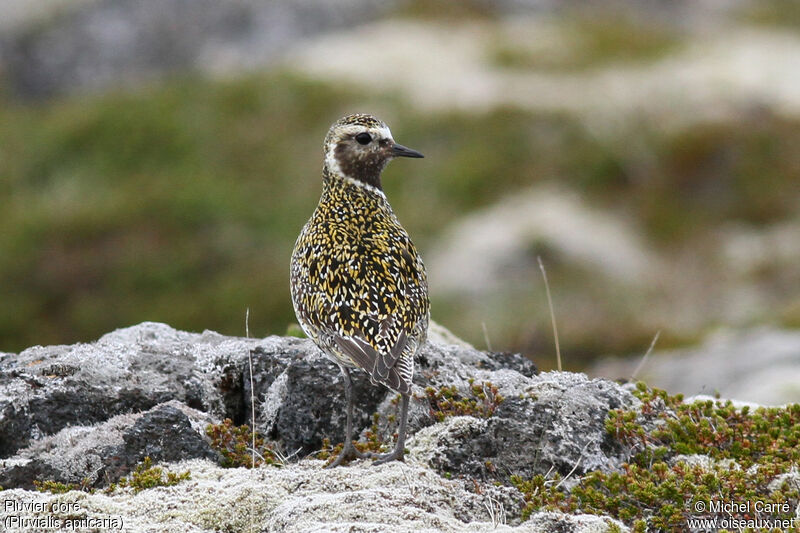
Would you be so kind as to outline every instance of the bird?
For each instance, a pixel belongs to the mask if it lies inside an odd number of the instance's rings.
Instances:
[[[343,377],[347,407],[345,439],[341,452],[327,467],[343,465],[356,458],[373,458],[375,465],[404,458],[407,419],[415,356],[426,341],[430,312],[426,271],[420,255],[390,206],[381,184],[381,172],[393,158],[423,158],[423,154],[395,142],[387,125],[372,115],[359,113],[346,116],[333,123],[324,139],[324,160],[322,172],[322,191],[318,205],[298,236],[291,257],[290,284],[293,307],[302,330],[340,370]],[[385,454],[363,453],[352,442],[354,402],[351,369],[363,369],[374,385],[383,385],[400,394],[402,399],[397,441],[393,450]]]

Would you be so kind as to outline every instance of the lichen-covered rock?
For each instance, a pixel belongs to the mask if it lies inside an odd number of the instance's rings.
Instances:
[[[243,339],[206,332],[200,334],[177,331],[163,324],[146,323],[109,333],[94,343],[65,346],[34,347],[17,354],[7,354],[0,362],[0,457],[10,456],[28,443],[73,425],[83,426],[102,422],[118,414],[141,411],[174,399],[220,420],[227,417],[240,424],[251,420],[251,396],[256,399],[257,428],[284,447],[284,452],[306,454],[318,448],[323,438],[343,439],[345,419],[344,388],[338,367],[326,359],[310,341],[292,338]],[[418,392],[428,385],[456,384],[463,389],[474,372],[513,364],[529,373],[536,372],[532,364],[517,354],[503,354],[499,360],[467,346],[431,343],[421,352],[415,381]],[[370,425],[370,416],[389,395],[387,388],[371,385],[363,372],[352,372],[355,389],[357,432]],[[411,431],[433,423],[426,406],[419,404],[412,419]],[[253,366],[252,392],[250,370]]]
[[[422,455],[438,472],[482,478],[506,478],[513,474],[529,477],[554,470],[565,476],[571,472],[578,474],[597,469],[616,469],[626,457],[626,449],[608,435],[605,426],[606,416],[611,409],[633,409],[639,402],[632,394],[612,382],[598,379],[591,380],[582,374],[552,372],[528,378],[510,370],[500,370],[488,375],[477,373],[479,377],[491,378],[504,398],[489,419],[467,416],[453,417],[417,433],[409,445],[412,450]]]
[[[153,461],[177,461],[193,458],[216,459],[217,455],[204,437],[204,428],[211,420],[208,416],[176,401],[171,401],[141,413],[119,415],[95,426],[76,426],[65,428],[56,434],[37,441],[9,459],[0,462],[0,487],[33,489],[35,480],[80,485],[87,488],[106,485],[126,475],[147,456]]]
[[[2,492],[8,508],[35,503],[45,506],[56,501],[76,504],[73,515],[94,518],[121,517],[127,531],[174,532],[253,531],[291,533],[309,532],[398,533],[417,531],[451,533],[496,531],[502,533],[599,533],[609,531],[628,531],[624,525],[607,517],[553,513],[537,513],[521,525],[508,500],[491,487],[478,493],[473,483],[463,480],[446,480],[424,465],[410,461],[406,464],[396,462],[374,467],[361,460],[346,468],[322,470],[323,461],[305,460],[284,468],[268,467],[256,469],[222,469],[208,461],[193,460],[171,465],[174,472],[190,471],[192,478],[175,486],[154,488],[136,493],[129,489],[118,490],[111,495],[74,492],[61,495],[13,490]],[[49,516],[64,519],[68,513],[14,512],[28,518]]]
[[[95,343],[64,346],[33,347],[15,355],[9,355],[0,362],[0,457],[6,457],[35,440],[70,426],[84,426],[104,421],[118,414],[142,411],[173,399],[218,418],[242,414],[242,369],[249,351],[261,343],[268,342],[227,337],[211,332],[197,334],[177,331],[163,324],[144,323],[105,335]]]
[[[602,517],[539,513],[520,525],[523,494],[506,482],[513,473],[524,477],[553,470],[563,474],[618,466],[628,453],[608,437],[603,424],[609,409],[634,407],[638,401],[626,388],[579,374],[552,372],[538,375],[534,365],[519,355],[483,353],[464,343],[452,343],[444,330],[434,329],[417,360],[410,411],[407,462],[372,467],[369,460],[354,461],[349,467],[322,471],[322,462],[309,459],[327,436],[334,444],[342,438],[345,421],[344,389],[340,372],[309,340],[278,337],[248,339],[182,332],[162,324],[145,323],[105,335],[95,343],[33,348],[0,358],[0,486],[32,488],[34,479],[101,488],[127,474],[145,458],[173,463],[186,458],[220,459],[205,434],[206,425],[229,417],[237,424],[249,423],[252,417],[284,466],[222,470],[205,461],[191,461],[192,479],[176,487],[153,489],[134,494],[119,490],[112,495],[69,493],[88,516],[119,515],[133,531],[241,531],[257,524],[260,531],[483,531],[497,524],[497,531],[605,531],[614,522]],[[363,372],[355,371],[356,429],[365,439],[377,412],[377,438],[389,443],[396,428],[397,394],[370,383]],[[4,497],[29,501],[52,498],[15,489],[4,491]]]
[[[346,407],[343,378],[338,366],[323,355],[310,340],[288,339],[279,344],[260,346],[252,353],[252,396],[256,402],[257,421],[256,426],[261,433],[281,444],[287,454],[297,453],[301,457],[319,449],[325,436],[334,442],[341,442],[344,438],[346,419]],[[357,371],[351,373],[356,402],[354,410],[354,425],[359,431],[369,425],[371,416],[388,392],[385,387],[372,385],[364,372]],[[244,398],[247,414],[251,408],[251,387],[249,364],[244,370]]]
[[[0,457],[11,457],[19,450],[66,428],[102,423],[119,414],[142,412],[171,399],[205,413],[215,422],[230,417],[237,425],[251,421],[253,398],[256,403],[256,427],[285,454],[302,457],[320,448],[323,437],[337,443],[343,438],[345,421],[344,387],[339,369],[308,340],[278,337],[247,339],[223,336],[213,332],[187,333],[159,323],[146,323],[112,332],[93,343],[64,346],[34,347],[17,354],[6,354],[0,362]],[[419,356],[409,428],[412,433],[435,422],[423,393],[424,387],[454,386],[468,391],[470,378],[479,375],[490,380],[503,365],[513,366],[532,376],[536,368],[519,355],[505,354],[498,358],[465,345],[440,344],[441,335],[435,332]],[[371,384],[364,373],[356,370],[353,375],[356,401],[355,428],[360,432],[369,428],[375,410],[387,415],[397,409],[391,402],[395,396],[385,388]],[[142,446],[156,447],[156,432],[162,427],[148,432],[143,426],[137,439]],[[27,468],[39,477],[65,478],[53,471]],[[529,379],[513,370],[505,371],[523,380]],[[150,455],[161,456],[156,448]]]

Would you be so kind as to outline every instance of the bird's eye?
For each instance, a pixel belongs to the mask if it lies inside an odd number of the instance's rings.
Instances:
[[[355,138],[357,142],[363,145],[367,145],[368,144],[372,141],[372,138],[369,133],[363,132],[355,136]]]

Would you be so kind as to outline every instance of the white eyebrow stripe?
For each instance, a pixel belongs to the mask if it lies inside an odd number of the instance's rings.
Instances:
[[[351,125],[337,127],[337,131],[341,132],[342,136],[356,134],[365,131],[369,132],[378,137],[393,140],[393,138],[390,130],[387,126],[375,127],[367,127],[355,124]]]
[[[388,127],[384,126],[385,127],[375,128],[372,129],[378,133],[380,138],[393,140],[393,138],[391,132]]]

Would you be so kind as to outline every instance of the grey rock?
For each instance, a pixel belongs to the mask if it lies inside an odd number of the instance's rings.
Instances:
[[[253,395],[258,406],[257,429],[265,435],[282,443],[285,453],[303,456],[320,449],[323,438],[327,437],[334,443],[343,441],[346,421],[346,407],[343,378],[337,365],[322,355],[321,351],[308,340],[291,340],[287,343],[267,347],[260,347],[253,351]],[[354,411],[354,427],[359,431],[369,425],[371,416],[388,392],[385,387],[372,385],[364,372],[352,370],[351,375],[356,403]],[[244,394],[248,414],[251,408],[250,370],[247,366],[244,373]]]
[[[212,421],[208,416],[173,400],[142,413],[118,415],[103,423],[93,426],[74,426],[66,428],[54,435],[35,442],[14,456],[0,463],[0,487],[34,489],[34,480],[43,481],[48,480],[91,487],[103,486],[116,481],[127,474],[147,456],[154,462],[173,461],[195,458],[217,459],[217,454],[211,448],[204,434],[204,427]]]
[[[442,338],[449,340],[449,335],[435,337],[429,341],[417,356],[413,384],[414,385],[408,413],[408,432],[412,433],[436,423],[433,408],[424,390],[430,387],[437,391],[443,387],[455,387],[463,397],[470,397],[471,380],[478,384],[495,381],[498,375],[493,371],[507,369],[514,376],[520,379],[534,376],[538,371],[534,363],[519,354],[491,352],[482,352],[467,344],[444,344],[439,342]],[[377,432],[384,441],[390,440],[398,425],[390,420],[399,418],[398,394],[387,394],[375,411],[380,415]]]
[[[609,409],[635,407],[638,402],[627,389],[610,382],[565,372],[536,373],[535,368],[519,356],[484,353],[464,344],[443,344],[437,332],[419,354],[410,414],[407,462],[373,467],[367,459],[321,474],[322,461],[305,458],[328,436],[334,443],[344,435],[344,393],[339,370],[308,340],[277,337],[246,339],[177,331],[163,324],[145,323],[111,333],[91,344],[34,348],[0,358],[0,422],[4,459],[0,459],[0,486],[30,488],[34,479],[103,486],[130,472],[145,456],[169,463],[188,458],[204,459],[167,467],[192,472],[192,484],[158,490],[159,496],[114,493],[113,514],[124,514],[126,523],[147,531],[197,531],[242,530],[252,523],[267,531],[484,531],[490,526],[502,531],[603,531],[618,524],[607,518],[538,513],[519,525],[523,496],[511,486],[493,486],[513,473],[525,476],[556,470],[564,475],[600,468],[615,469],[628,454],[605,434],[604,420]],[[239,425],[255,414],[257,426],[290,458],[282,468],[220,470],[209,463],[218,459],[203,432],[206,424],[230,417]],[[473,386],[490,383],[505,397],[490,417],[459,416],[438,420],[425,389],[453,388],[467,398]],[[354,371],[358,431],[367,431],[373,411],[379,413],[381,435],[388,440],[395,429],[390,415],[396,414],[396,394],[370,383],[363,372]],[[48,498],[16,489],[3,492],[8,500]],[[87,507],[104,508],[106,495],[80,496]],[[187,508],[185,490],[191,491],[192,506]],[[22,428],[23,433],[11,435],[6,428]],[[232,506],[245,510],[231,515]]]
[[[640,403],[631,393],[612,382],[599,379],[590,380],[585,375],[553,371],[530,379],[508,370],[495,371],[493,382],[505,398],[490,418],[477,418],[469,416],[454,417],[418,432],[408,446],[425,458],[438,472],[482,479],[505,479],[514,474],[526,477],[556,471],[565,477],[571,473],[578,475],[595,469],[610,470],[617,469],[627,457],[627,450],[610,436],[604,426],[609,409],[633,409]]]
[[[105,335],[95,343],[65,346],[33,347],[0,361],[0,457],[7,457],[34,440],[53,434],[68,426],[87,425],[104,421],[118,414],[143,411],[161,403],[174,399],[219,418],[233,415],[240,418],[243,406],[242,389],[242,370],[248,351],[258,345],[258,341],[225,337],[212,332],[197,334],[179,332],[163,324],[145,323]]]
[[[139,463],[145,456],[157,462],[174,462],[191,458],[216,458],[217,454],[212,450],[208,441],[204,436],[206,426],[215,421],[206,415],[185,406],[174,401],[157,406],[138,417],[133,425],[122,434],[124,449],[121,455],[125,464],[132,465]]]
[[[534,363],[520,354],[511,352],[490,352],[487,360],[479,365],[480,368],[491,370],[509,369],[514,370],[527,377],[533,377],[540,372]]]
[[[163,324],[145,323],[106,334],[95,343],[66,346],[33,347],[17,355],[9,354],[0,361],[0,457],[8,457],[32,442],[71,426],[85,426],[102,422],[118,414],[140,412],[172,399],[204,412],[215,420],[230,418],[237,424],[248,423],[252,417],[252,397],[256,404],[256,427],[289,454],[305,455],[318,449],[326,436],[334,443],[342,440],[345,422],[344,388],[340,371],[310,341],[293,338],[242,339],[206,332],[200,334],[177,331]],[[466,393],[471,378],[480,377],[490,380],[504,364],[531,374],[535,368],[520,356],[505,354],[498,358],[463,345],[447,345],[429,342],[420,355],[414,382],[416,392],[410,415],[410,432],[435,423],[423,391],[424,387],[456,386]],[[355,424],[357,433],[369,428],[373,412],[382,413],[386,431],[394,431],[385,423],[396,408],[391,401],[397,396],[384,387],[372,385],[362,371],[351,372],[357,401]],[[516,371],[506,371],[521,379],[529,379]]]
[[[283,444],[285,453],[305,455],[319,449],[323,438],[328,437],[334,443],[343,441],[346,420],[343,378],[337,365],[327,359],[311,341],[285,339],[281,343],[256,348],[252,353],[253,387],[251,395],[249,366],[245,367],[243,380],[245,411],[250,415],[252,397],[257,401],[257,427],[262,433]],[[467,345],[441,345],[434,340],[426,345],[419,355],[413,383],[416,392],[409,409],[409,430],[413,432],[434,423],[429,404],[423,397],[423,388],[430,386],[438,387],[455,384],[466,391],[470,379],[477,370],[508,368],[519,369],[528,376],[536,372],[535,364],[518,354],[504,353],[500,354],[480,352]],[[377,411],[382,417],[381,429],[385,439],[397,428],[387,423],[388,415],[397,415],[397,395],[380,386],[372,385],[364,372],[355,369],[351,374],[355,397],[354,426],[356,433],[365,431],[372,425],[372,415]]]

